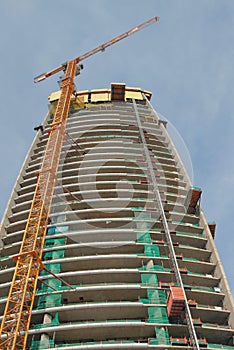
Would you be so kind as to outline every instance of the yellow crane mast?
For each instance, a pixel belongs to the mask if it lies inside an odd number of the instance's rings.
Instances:
[[[64,76],[60,84],[61,94],[56,109],[53,121],[50,127],[48,140],[40,172],[37,175],[37,183],[19,253],[14,258],[16,265],[1,325],[0,334],[0,349],[9,350],[18,349],[16,350],[26,349],[27,338],[39,273],[43,267],[42,260],[41,262],[48,220],[55,184],[57,179],[56,175],[62,146],[66,130],[66,124],[71,98],[75,88],[74,83],[74,79],[80,68],[77,64],[83,60],[105,49],[115,43],[159,20],[158,16],[153,18],[141,24],[86,53],[46,73],[40,75],[35,78],[33,82],[38,82],[59,72],[64,70]]]

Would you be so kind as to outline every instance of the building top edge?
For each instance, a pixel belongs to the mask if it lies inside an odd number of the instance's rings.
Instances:
[[[81,103],[113,102],[125,102],[132,99],[139,100],[144,100],[146,99],[151,100],[152,92],[145,90],[140,89],[142,88],[129,87],[122,83],[111,83],[111,87],[109,89],[107,88],[96,89],[88,90],[76,91],[72,99],[78,99]],[[60,91],[52,92],[48,99],[50,103],[56,102],[59,98],[61,93]]]

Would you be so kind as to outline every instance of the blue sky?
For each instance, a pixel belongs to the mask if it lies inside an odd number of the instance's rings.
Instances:
[[[160,17],[160,22],[151,26],[111,47],[106,51],[84,61],[84,69],[76,84],[79,90],[105,87],[109,87],[111,82],[124,82],[129,86],[140,87],[153,92],[152,103],[156,110],[169,120],[183,137],[192,159],[195,185],[202,188],[202,206],[208,221],[216,220],[217,226],[215,240],[231,287],[234,292],[234,261],[233,246],[234,240],[232,219],[234,206],[234,161],[233,157],[234,141],[234,86],[234,72],[233,68],[234,56],[234,2],[230,0],[121,0],[117,1],[107,0],[82,1],[78,0],[51,0],[45,1],[33,0],[1,0],[0,5],[1,59],[0,74],[1,126],[0,149],[1,168],[0,187],[0,217],[2,215],[15,180],[34,135],[33,127],[42,121],[47,111],[47,96],[58,88],[57,77],[51,78],[37,85],[33,84],[33,77],[85,52],[156,15]]]

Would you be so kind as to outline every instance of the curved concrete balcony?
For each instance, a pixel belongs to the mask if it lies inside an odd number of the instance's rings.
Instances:
[[[35,158],[35,155],[33,155],[30,157],[31,159],[28,164],[29,164],[29,168],[30,166],[34,166],[41,165],[42,164],[43,158],[41,155],[39,158],[38,154]]]
[[[199,260],[200,261],[209,262],[211,251],[210,251],[206,249],[193,247],[189,245],[184,245],[180,244],[177,246],[175,246],[175,253],[178,254],[182,254],[184,258],[189,258],[193,259],[194,258]]]
[[[206,246],[207,241],[206,237],[202,234],[196,234],[187,232],[175,231],[171,231],[171,234],[172,240],[175,244],[178,243],[184,245],[188,245],[192,247],[199,248],[205,248]]]
[[[59,294],[62,294],[62,304],[65,305],[77,303],[84,303],[84,305],[87,303],[100,302],[100,303],[114,301],[118,302],[123,301],[131,301],[136,302],[143,298],[147,298],[147,288],[143,286],[139,283],[128,283],[124,284],[118,283],[110,283],[106,284],[98,285],[74,286],[76,289],[72,289],[66,286],[64,286],[57,291],[52,291],[49,293],[52,297]],[[36,301],[39,296],[48,295],[48,294],[39,289],[36,295]]]
[[[37,162],[37,164],[30,165],[30,163],[28,166],[26,170],[25,169],[25,173],[27,176],[31,176],[34,173],[39,171],[41,166],[41,162]]]
[[[35,160],[43,158],[43,156],[45,152],[45,148],[40,148],[42,149],[35,149],[33,154],[32,154],[30,158],[31,158],[32,161]]]
[[[39,141],[36,146],[37,146],[37,149],[44,148],[46,147],[47,142],[47,138],[40,141],[39,139]]]
[[[110,302],[88,303],[74,303],[69,305],[65,305],[57,307],[47,307],[45,311],[45,309],[34,310],[32,314],[32,323],[39,324],[43,322],[43,316],[45,312],[47,312],[54,317],[57,312],[59,316],[60,323],[75,322],[83,322],[85,323],[91,321],[120,320],[129,320],[127,319],[146,321],[148,317],[147,306],[140,302],[118,301],[120,302]]]
[[[30,209],[32,201],[31,203],[31,199],[30,201],[25,201],[21,203],[15,203],[15,205],[16,206],[12,207],[12,213],[15,214],[25,211],[29,209]]]
[[[7,233],[6,234],[3,238],[4,238],[4,245],[15,244],[13,243],[19,242],[21,241],[23,236],[24,230],[25,229],[18,231],[10,233],[5,232]]]
[[[34,193],[36,185],[36,177],[35,179],[35,183],[28,185],[24,187],[22,183],[22,188],[17,191],[17,194],[20,196],[25,194]]]
[[[224,344],[228,344],[233,334],[233,330],[224,326],[216,327],[215,325],[211,326],[206,326],[205,324],[201,324],[201,322],[199,326],[196,325],[196,320],[194,320],[194,324],[198,339],[204,339],[204,337],[209,345],[209,343]],[[186,328],[186,326],[182,324],[169,324],[168,327],[169,334],[174,338],[178,338],[179,337],[183,338],[185,334],[187,334],[187,338],[189,338]]]
[[[202,323],[208,323],[221,326],[227,326],[228,324],[228,319],[230,315],[230,311],[222,309],[222,307],[205,305],[201,305],[197,304],[196,307],[190,307],[191,313],[192,313],[192,317],[195,319],[200,317]]]
[[[21,241],[17,241],[10,244],[5,244],[3,250],[2,254],[5,254],[2,256],[12,256],[18,253],[20,249],[21,243]],[[12,260],[13,262],[13,259]]]
[[[23,220],[27,220],[29,213],[29,209],[27,210],[23,210],[17,213],[13,213],[9,218],[9,220],[10,224],[22,221]]]
[[[83,256],[73,257],[66,256],[60,259],[56,258],[43,260],[45,264],[58,263],[60,264],[60,272],[76,271],[79,267],[79,271],[83,271],[95,269],[113,269],[132,268],[136,268],[136,269],[140,268],[142,263],[145,260],[136,255],[138,254],[116,254],[106,253],[108,254],[92,255],[87,255]],[[43,256],[48,256],[48,252],[44,254],[47,254]]]
[[[102,339],[111,339],[109,338],[121,339],[126,338],[139,339],[139,337],[143,337],[147,339],[155,336],[155,329],[154,331],[155,324],[150,324],[143,322],[135,320],[121,320],[112,321],[79,323],[62,324],[55,326],[51,327],[45,326],[39,329],[31,329],[29,332],[30,335],[35,335],[45,333],[51,335],[56,331],[56,341],[63,341],[66,339],[67,342],[73,342],[84,339],[89,339],[100,340],[100,331]]]
[[[30,203],[33,197],[33,193],[34,195],[33,188],[31,192],[30,190],[29,193],[21,194],[16,198],[15,199],[15,204],[25,204],[23,203],[30,201]]]
[[[21,189],[18,190],[18,194],[24,193],[24,189],[28,189],[31,186],[36,186],[37,181],[36,172],[32,172],[34,173],[31,173],[29,178],[28,179],[24,179],[21,184]]]
[[[199,287],[197,288],[186,286],[186,293],[188,300],[194,300],[199,304],[203,303],[203,305],[206,305],[211,307],[215,307],[215,306],[219,307],[223,305],[223,300],[225,296],[221,291],[220,289],[218,288],[211,288]],[[220,290],[218,293],[216,290]]]
[[[23,219],[25,220],[18,221],[13,223],[6,226],[6,230],[7,234],[13,233],[24,230],[26,226],[27,219]]]

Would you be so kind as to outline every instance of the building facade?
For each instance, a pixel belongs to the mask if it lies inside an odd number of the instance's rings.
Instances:
[[[166,129],[166,122],[160,119],[150,103],[150,92],[116,83],[105,89],[77,92],[71,103],[66,132],[57,175],[58,181],[54,192],[43,256],[44,264],[54,275],[43,269],[40,274],[28,338],[28,349],[178,349],[198,349],[204,347],[212,349],[233,349],[234,322],[232,297],[227,282],[214,242],[215,223],[207,223],[200,206],[201,189],[193,187]],[[37,180],[36,174],[40,169],[51,123],[59,96],[58,92],[51,95],[49,112],[38,131],[18,177],[3,218],[0,235],[1,239],[0,258],[0,316],[3,312],[14,269],[13,257],[19,250]]]

